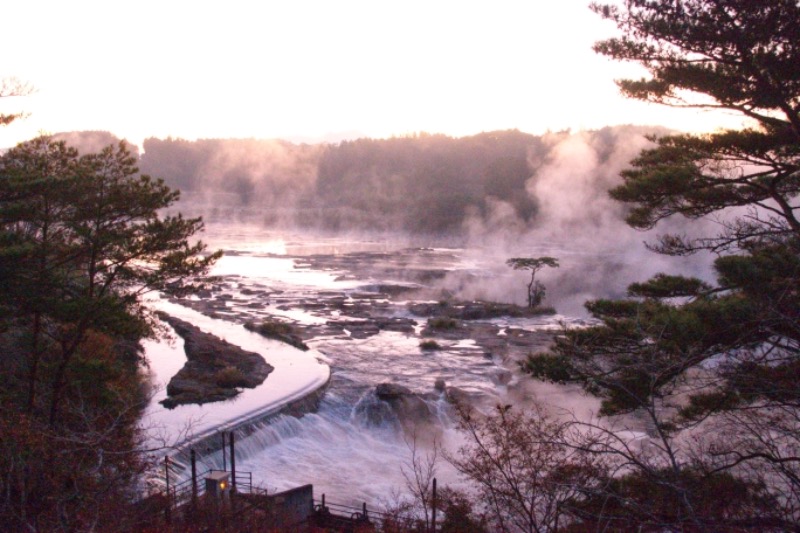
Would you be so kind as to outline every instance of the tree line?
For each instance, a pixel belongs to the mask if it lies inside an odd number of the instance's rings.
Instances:
[[[486,223],[491,220],[493,206],[500,202],[506,205],[523,224],[534,224],[540,200],[528,193],[527,184],[550,159],[554,149],[570,132],[536,135],[510,130],[490,132],[459,138],[424,133],[385,139],[359,139],[332,144],[307,145],[275,140],[234,139],[208,139],[193,141],[178,139],[145,139],[140,164],[144,172],[163,177],[167,184],[186,193],[186,198],[213,205],[215,217],[225,212],[231,218],[253,212],[257,222],[333,230],[377,229],[423,234],[464,234],[467,221],[476,220]],[[617,126],[589,132],[587,138],[601,162],[612,154],[617,143],[627,136],[641,136],[661,129],[629,126]],[[197,207],[186,201],[182,206],[189,211]]]

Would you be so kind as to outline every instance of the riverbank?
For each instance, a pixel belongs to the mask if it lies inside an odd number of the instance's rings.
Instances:
[[[330,367],[319,360],[323,356],[314,350],[304,351],[246,330],[242,325],[209,317],[180,305],[161,300],[154,300],[154,307],[191,324],[245,350],[260,354],[273,369],[262,384],[252,389],[246,389],[232,399],[200,405],[194,404],[179,405],[167,410],[161,403],[167,398],[166,387],[170,380],[186,362],[183,339],[174,334],[171,340],[145,342],[145,351],[154,392],[142,421],[142,427],[151,448],[181,449],[203,442],[220,431],[230,431],[284,413],[301,414],[315,408],[330,379]]]

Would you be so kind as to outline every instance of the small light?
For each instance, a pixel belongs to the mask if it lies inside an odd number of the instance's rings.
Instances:
[[[223,490],[225,489],[227,485],[225,481],[221,481],[219,485],[220,489]]]

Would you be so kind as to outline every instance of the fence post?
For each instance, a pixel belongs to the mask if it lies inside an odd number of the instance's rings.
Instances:
[[[195,505],[198,496],[197,483],[196,458],[196,453],[194,449],[191,449],[190,452],[191,470],[192,482],[192,504]]]
[[[165,512],[165,516],[167,523],[171,523],[171,505],[172,507],[170,488],[169,462],[169,456],[165,456],[165,468],[166,490],[166,496],[167,504]]]
[[[226,442],[225,433],[223,432],[221,433],[222,445],[222,451],[223,467],[223,471],[227,471],[226,456]]]
[[[236,479],[235,450],[235,443],[234,432],[231,430],[229,438],[230,453],[231,475],[231,490],[234,494],[237,490]]]
[[[437,505],[437,482],[436,478],[433,478],[432,485],[432,527],[431,529],[432,533],[436,533]]]

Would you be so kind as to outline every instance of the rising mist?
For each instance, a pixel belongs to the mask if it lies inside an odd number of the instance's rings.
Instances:
[[[475,264],[474,272],[454,274],[441,281],[441,293],[465,299],[485,299],[523,303],[525,273],[511,271],[504,263],[508,257],[550,255],[560,258],[561,268],[540,273],[548,288],[548,301],[562,313],[579,314],[586,299],[620,296],[631,281],[642,280],[658,272],[689,271],[701,277],[709,277],[709,258],[675,259],[649,252],[642,243],[666,231],[681,231],[679,220],[645,233],[631,229],[624,222],[625,206],[609,198],[608,190],[622,182],[618,174],[639,151],[650,145],[647,135],[668,133],[662,128],[619,126],[593,131],[547,133],[539,137],[514,130],[483,133],[463,138],[424,134],[386,139],[361,139],[333,144],[295,144],[280,140],[230,139],[183,140],[150,138],[144,141],[140,164],[141,172],[163,178],[167,184],[183,192],[178,209],[188,215],[202,215],[209,224],[246,223],[281,230],[345,234],[352,232],[419,246],[442,245],[462,247]],[[100,140],[98,132],[61,134],[72,144],[93,149]]]

